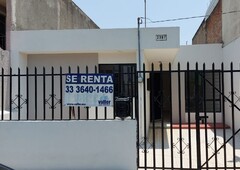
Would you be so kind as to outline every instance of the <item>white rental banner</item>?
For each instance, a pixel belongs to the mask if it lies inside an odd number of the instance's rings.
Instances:
[[[113,76],[112,74],[67,74],[66,76],[65,89],[65,103],[64,101],[65,106],[81,106],[85,107],[89,106],[102,106],[106,107],[109,106],[113,106],[113,95],[114,91]]]

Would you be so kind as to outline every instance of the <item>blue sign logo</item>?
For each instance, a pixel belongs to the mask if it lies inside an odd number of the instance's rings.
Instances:
[[[98,100],[99,107],[100,106],[109,106],[111,102],[108,97],[109,96],[102,96],[101,95],[100,100]]]

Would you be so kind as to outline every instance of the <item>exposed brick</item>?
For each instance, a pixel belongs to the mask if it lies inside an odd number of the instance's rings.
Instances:
[[[207,20],[203,20],[203,21],[200,26],[193,38],[192,40],[192,44],[203,44],[218,43],[222,43],[222,0],[220,0],[215,8]]]

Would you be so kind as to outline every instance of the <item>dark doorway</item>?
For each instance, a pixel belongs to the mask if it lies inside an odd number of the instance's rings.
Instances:
[[[171,107],[171,101],[170,103],[171,97],[171,85],[170,76],[169,72],[163,72],[165,71],[158,73],[152,73],[150,76],[150,105],[151,113],[150,111],[151,117],[151,122],[154,118],[154,120],[159,120],[163,119],[165,121],[170,121]]]
[[[114,108],[115,116],[119,117],[124,118],[124,117],[133,116],[133,99],[135,96],[135,81],[136,65],[134,64],[100,64],[99,67],[99,73],[110,73],[114,75],[114,93],[115,101]]]

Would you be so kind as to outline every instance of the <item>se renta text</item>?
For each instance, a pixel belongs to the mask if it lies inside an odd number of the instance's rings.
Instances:
[[[110,74],[70,74],[66,75],[66,84],[113,84],[113,76]]]

